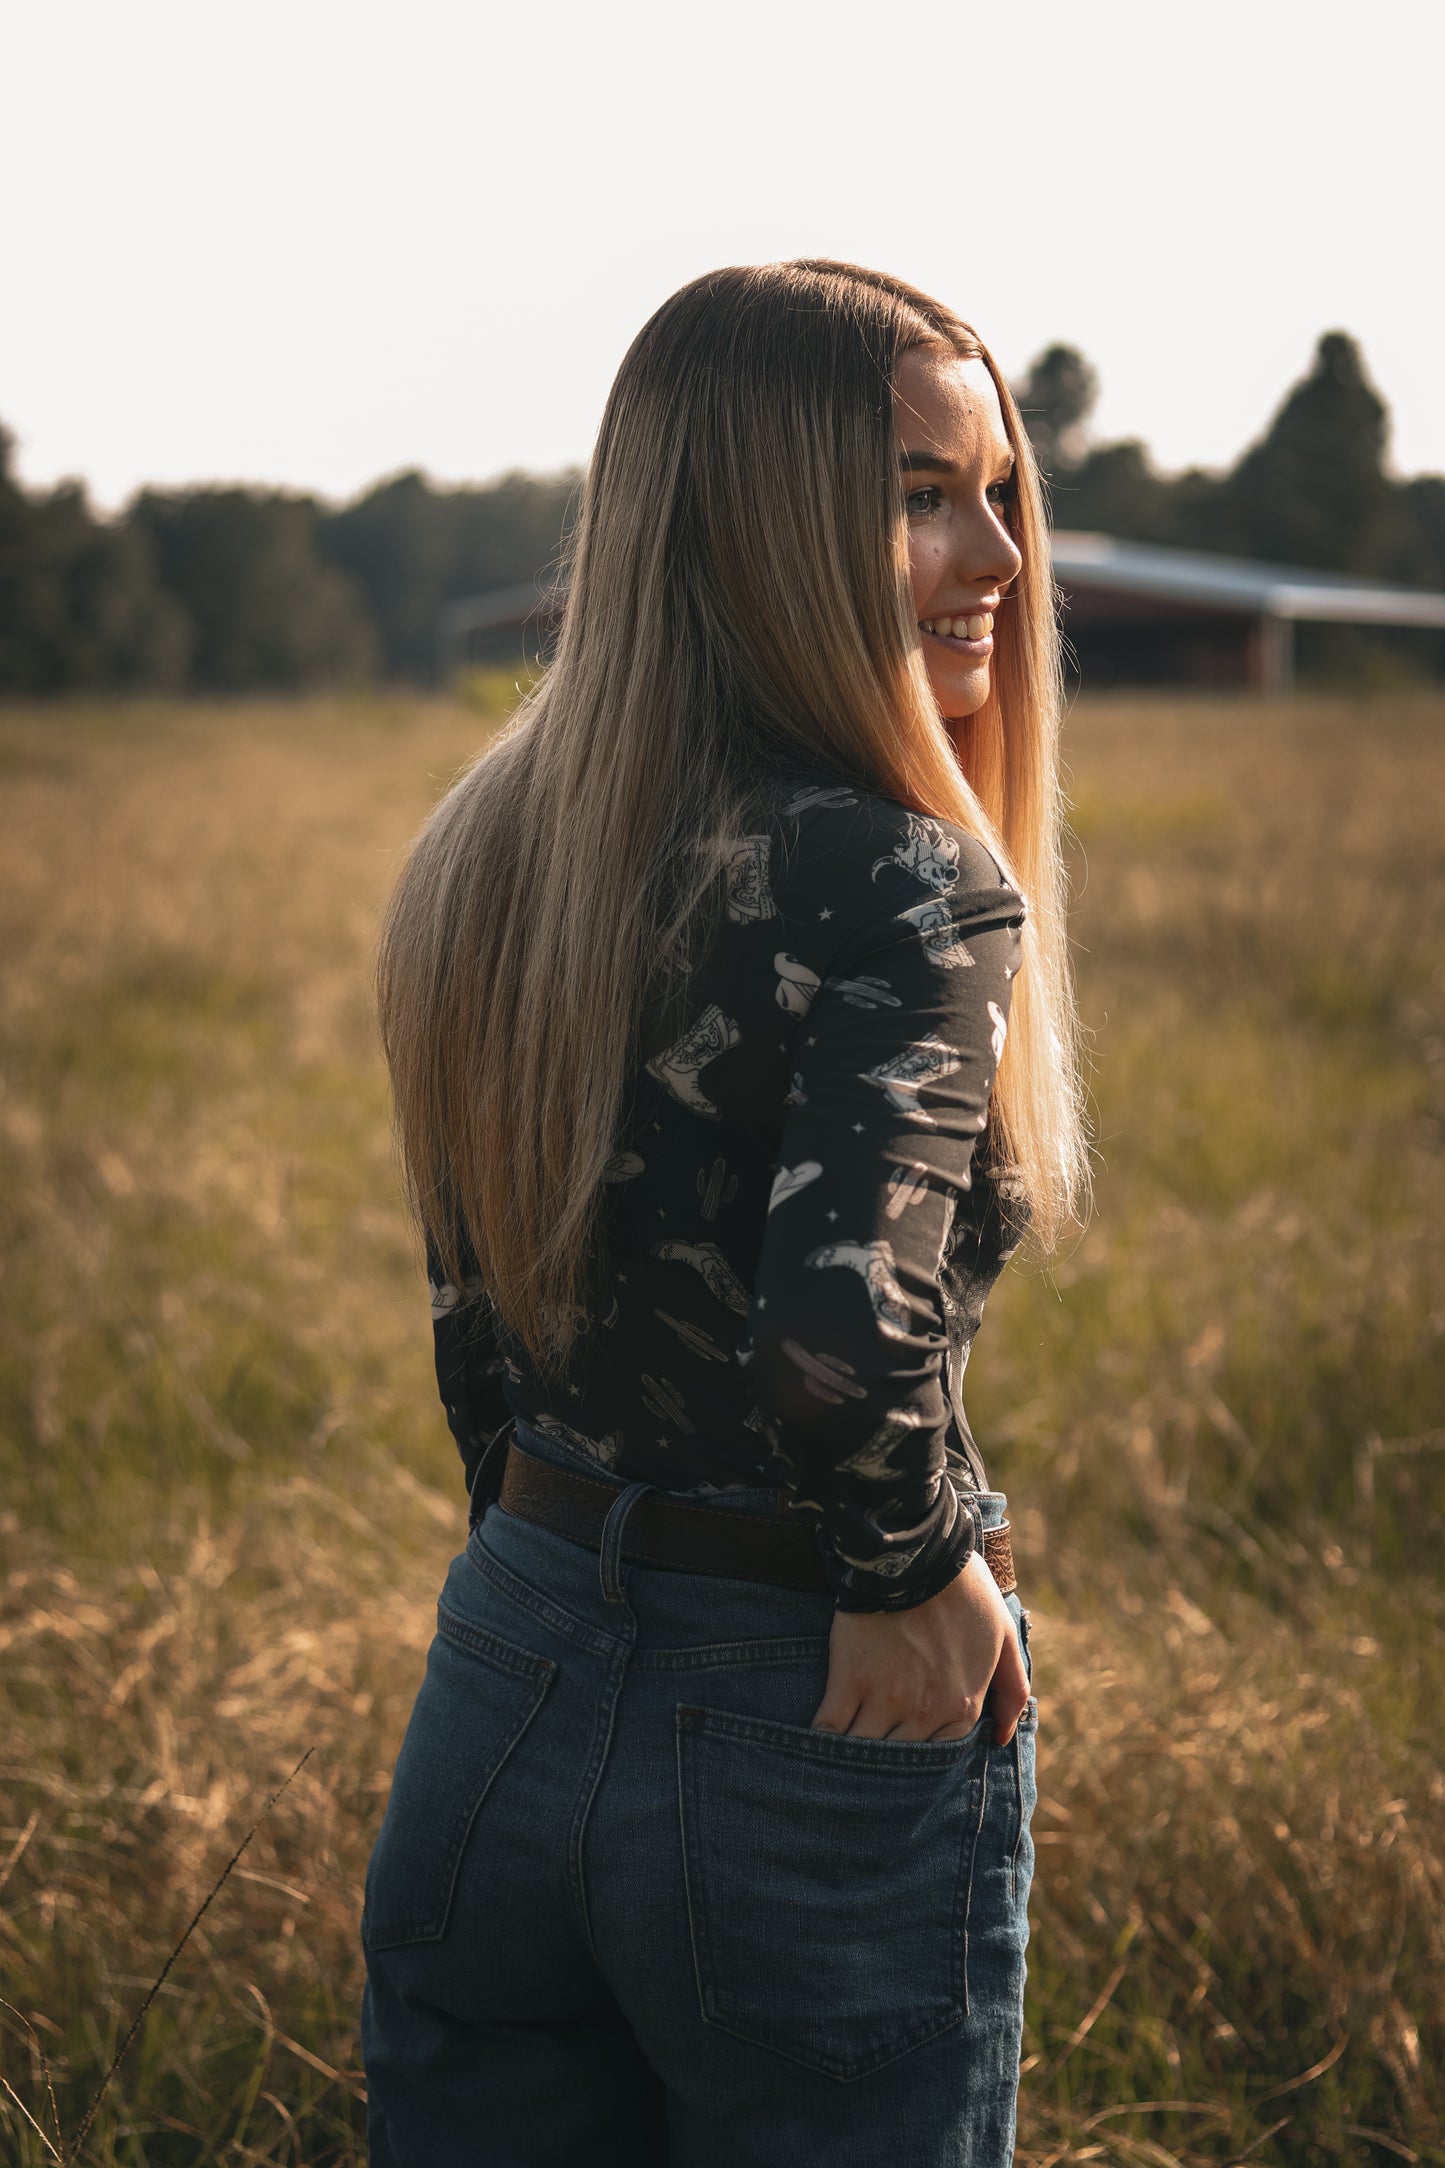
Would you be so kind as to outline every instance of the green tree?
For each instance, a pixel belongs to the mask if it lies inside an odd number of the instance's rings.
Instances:
[[[1022,384],[1014,389],[1041,470],[1050,477],[1081,463],[1086,453],[1083,425],[1097,402],[1098,382],[1096,372],[1078,349],[1058,342],[1043,350],[1033,361]]]
[[[1360,349],[1346,332],[1335,330],[1320,337],[1310,370],[1285,398],[1262,438],[1244,454],[1223,485],[1217,525],[1220,545],[1261,559],[1366,574],[1381,566],[1389,549],[1393,488],[1383,469],[1389,423],[1385,404],[1368,379]]]
[[[1387,575],[1404,583],[1445,589],[1445,475],[1422,475],[1399,484],[1393,492],[1392,517],[1385,551]]]
[[[0,424],[0,693],[37,695],[79,690],[169,688],[183,681],[191,637],[184,613],[163,589],[155,559],[145,538],[125,525],[97,521],[78,482],[66,482],[50,492],[28,494],[12,475],[13,435]]]
[[[1154,469],[1145,446],[1139,440],[1128,439],[1093,448],[1080,463],[1055,475],[1051,491],[1053,525],[1063,529],[1087,529],[1140,541],[1168,542],[1174,539],[1170,485]]]
[[[316,540],[320,509],[313,498],[282,492],[214,487],[183,491],[143,491],[130,507],[129,524],[154,547],[165,583],[184,608],[195,632],[191,681],[206,690],[296,689],[361,681],[374,674],[378,645],[363,596],[349,576],[319,553]]]
[[[438,616],[446,602],[495,589],[519,586],[543,575],[555,561],[579,478],[575,471],[548,478],[513,473],[488,486],[439,488],[416,469],[381,482],[360,498],[323,519],[319,532],[319,548],[359,585],[377,628],[388,675],[423,682],[435,675]]]

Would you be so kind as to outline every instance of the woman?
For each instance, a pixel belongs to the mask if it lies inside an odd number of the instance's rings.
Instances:
[[[401,879],[381,943],[378,1002],[404,1160],[430,1263],[439,1383],[470,1491],[472,1530],[442,1592],[438,1628],[366,1879],[364,2036],[373,2167],[1003,2164],[1012,2158],[1029,1883],[1035,1706],[1003,1512],[963,1415],[960,1378],[987,1291],[1024,1233],[1041,1252],[1082,1212],[1087,1184],[1064,929],[1057,770],[1058,650],[1040,485],[1015,404],[979,339],[951,311],[889,277],[810,260],[720,271],[683,288],[647,323],[618,371],[586,483],[555,661],[501,735],[436,808]]]

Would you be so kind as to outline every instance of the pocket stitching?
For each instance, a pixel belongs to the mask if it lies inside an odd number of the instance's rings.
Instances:
[[[1017,1861],[1023,1838],[1024,1824],[1023,1785],[1020,1736],[1017,1728],[1011,1745],[1013,1749],[1012,1760],[1015,1790],[1016,1824],[1014,1842],[1010,1852],[1009,1871],[1010,1903],[1017,1903]]]
[[[373,1923],[369,1899],[364,1903],[361,1930],[363,1945],[370,1953],[408,1944],[440,1941],[446,1934],[453,1905],[460,1862],[481,1807],[508,1758],[540,1708],[557,1669],[553,1660],[516,1649],[438,1605],[438,1632],[453,1645],[534,1689],[496,1741],[496,1749],[468,1814],[455,1831],[443,1869],[434,1917],[424,1922],[391,1924],[378,1933]]]
[[[885,1770],[947,1769],[991,1743],[992,1717],[985,1714],[964,1738],[944,1741],[882,1739],[784,1723],[774,1719],[740,1716],[699,1705],[677,1704],[678,1724],[689,1731],[750,1740],[805,1759],[814,1758]]]
[[[679,1810],[684,1856],[684,1889],[699,2010],[704,2022],[844,2083],[870,2074],[963,2022],[968,2015],[967,1940],[974,1857],[984,1817],[987,1758],[977,1786],[977,1808],[969,1806],[960,1840],[948,1933],[949,2011],[926,2019],[878,2047],[850,2056],[829,2055],[779,2037],[773,2029],[748,2018],[727,2014],[718,2007],[719,1985],[711,1958],[710,1907],[701,1853],[700,1832],[705,1802],[700,1754],[683,1752],[686,1739],[704,1740],[710,1731],[720,1736],[740,1736],[807,1760],[808,1753],[776,1735],[803,1729],[695,1706],[677,1705],[675,1729]],[[943,1762],[892,1761],[880,1766],[940,1769],[956,1765],[957,1754]],[[945,1750],[970,1744],[963,1742],[891,1742],[898,1746],[942,1746]],[[823,1734],[819,1736],[829,1742],[848,1735]],[[853,1760],[827,1754],[823,1759]],[[890,1742],[855,1742],[881,1746]]]
[[[555,1661],[537,1653],[520,1649],[462,1617],[439,1602],[437,1613],[438,1630],[456,1646],[501,1670],[519,1678],[549,1684],[557,1668]]]

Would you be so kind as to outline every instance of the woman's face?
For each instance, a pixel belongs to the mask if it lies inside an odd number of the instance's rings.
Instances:
[[[975,714],[988,697],[994,613],[1023,560],[1009,529],[1015,492],[1014,461],[993,379],[984,361],[917,347],[904,355],[893,378],[899,454],[907,497],[909,558],[914,610],[927,674],[944,721]]]

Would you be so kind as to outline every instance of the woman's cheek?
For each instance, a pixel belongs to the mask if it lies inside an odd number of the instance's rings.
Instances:
[[[936,591],[942,577],[944,552],[937,542],[930,542],[919,537],[910,548],[910,573],[916,614],[921,618],[927,614],[925,605],[929,597]]]

